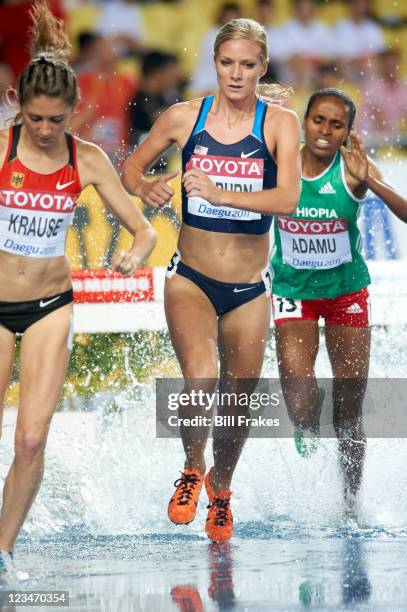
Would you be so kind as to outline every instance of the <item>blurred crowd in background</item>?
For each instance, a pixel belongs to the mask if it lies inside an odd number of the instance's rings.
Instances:
[[[291,86],[295,92],[285,104],[302,115],[306,101],[312,91],[322,87],[340,87],[354,98],[358,109],[356,126],[372,154],[397,149],[402,156],[407,148],[407,2],[394,0],[246,0],[232,2],[213,0],[114,0],[103,2],[89,2],[78,0],[49,0],[55,14],[65,20],[72,42],[72,63],[78,76],[82,99],[72,122],[74,133],[103,147],[119,170],[121,162],[144,137],[159,114],[175,102],[216,92],[216,77],[213,65],[213,49],[216,33],[221,25],[236,17],[250,17],[260,22],[268,31],[270,64],[265,80]],[[30,2],[19,0],[0,0],[0,124],[6,122],[12,113],[4,100],[4,93],[28,60],[27,41]],[[85,196],[75,218],[77,254],[73,254],[76,266],[108,265],[120,241],[120,229],[113,217],[108,214],[104,217],[104,230],[108,235],[103,254],[89,255],[86,233],[89,222],[89,197]],[[166,233],[177,226],[179,215],[175,204],[175,212],[168,208],[162,213],[168,223]],[[165,159],[159,160],[153,169],[154,174],[169,166],[180,165],[171,151]],[[163,265],[175,241],[173,234],[159,255],[149,263]]]

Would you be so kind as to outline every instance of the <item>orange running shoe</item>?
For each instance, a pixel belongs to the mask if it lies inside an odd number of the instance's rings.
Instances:
[[[191,585],[177,585],[171,589],[171,596],[173,600],[178,606],[180,612],[204,612],[202,600],[198,591],[195,586]]]
[[[219,491],[215,493],[210,480],[213,472],[213,466],[205,477],[205,487],[209,498],[208,513],[205,530],[209,538],[214,542],[220,543],[228,541],[233,536],[233,518],[230,507],[230,500],[232,493],[230,490]]]
[[[192,470],[186,467],[180,477],[174,484],[176,490],[169,503],[168,508],[168,516],[171,521],[177,524],[187,524],[193,521],[195,517],[198,502],[204,479],[204,475],[197,470]]]

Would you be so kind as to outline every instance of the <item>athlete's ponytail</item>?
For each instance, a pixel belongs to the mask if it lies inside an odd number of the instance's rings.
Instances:
[[[281,104],[293,94],[293,87],[285,87],[276,83],[258,83],[256,90],[256,94],[267,102],[271,104]]]
[[[46,0],[37,0],[29,12],[32,20],[32,25],[29,31],[29,47],[31,60],[43,54],[48,54],[52,57],[67,61],[70,53],[71,46],[62,20],[58,19],[51,13]]]
[[[51,12],[46,0],[36,0],[30,12],[32,20],[32,26],[29,33],[30,39],[29,47],[31,56],[31,60],[20,74],[17,83],[16,98],[20,108],[33,98],[42,95],[63,100],[71,109],[75,106],[79,98],[79,93],[76,76],[68,61],[71,46],[62,20],[56,18]],[[18,113],[14,121],[18,122],[20,118]]]
[[[257,21],[250,19],[241,18],[228,21],[218,32],[214,46],[214,55],[217,56],[220,46],[225,42],[232,39],[248,39],[258,44],[260,48],[260,61],[264,63],[268,62],[268,47],[267,34],[264,28]],[[259,83],[256,89],[256,94],[267,102],[274,104],[281,103],[293,93],[292,87],[285,87],[278,84],[268,83]]]

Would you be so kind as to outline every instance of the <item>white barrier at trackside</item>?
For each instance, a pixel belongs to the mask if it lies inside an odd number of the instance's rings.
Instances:
[[[79,333],[128,332],[140,330],[151,330],[155,331],[167,329],[163,305],[163,291],[165,272],[165,268],[155,268],[154,273],[155,302],[92,304],[76,304],[74,310],[74,332]],[[372,278],[372,284],[370,288],[372,299],[372,325],[378,325],[407,324],[407,260],[387,261],[369,261],[369,268]]]

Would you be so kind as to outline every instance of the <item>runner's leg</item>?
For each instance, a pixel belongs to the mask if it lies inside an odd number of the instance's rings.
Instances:
[[[361,483],[366,444],[366,438],[363,427],[362,414],[362,405],[367,383],[369,364],[371,330],[367,328],[359,328],[347,326],[327,325],[325,333],[326,337],[326,343],[333,370],[333,401],[334,405],[333,414],[334,426],[339,442],[340,462],[344,477],[344,492],[346,501],[350,494],[353,498],[357,494]]]
[[[193,282],[175,273],[171,279],[167,279],[165,289],[165,304],[166,316],[171,340],[179,362],[185,383],[184,392],[188,393],[194,389],[210,393],[214,392],[216,385],[218,373],[216,348],[217,342],[217,318],[215,310],[205,293]],[[209,427],[194,428],[181,426],[180,431],[186,457],[185,467],[198,469],[202,475],[205,471],[204,453],[209,431]],[[197,406],[179,406],[179,418],[191,418],[203,412],[197,412]],[[211,416],[211,412],[205,412],[205,416]]]
[[[290,419],[295,426],[305,429],[313,427],[318,414],[320,398],[314,368],[319,346],[319,330],[317,321],[306,320],[302,321],[287,321],[276,326],[276,343],[278,364],[283,393]]]
[[[0,437],[2,432],[2,425],[4,406],[4,398],[10,378],[13,364],[15,340],[15,335],[3,326],[0,324]]]
[[[220,393],[233,393],[250,395],[254,390],[261,374],[265,350],[269,334],[270,320],[270,299],[265,293],[231,311],[219,319],[219,349],[221,364],[221,373],[219,387]],[[211,479],[211,483],[215,492],[219,490],[229,490],[234,471],[249,433],[250,427],[236,424],[231,427],[220,427],[214,428],[213,450],[214,456],[214,468]],[[238,406],[234,403],[223,402],[218,408],[218,415],[225,417],[236,415],[249,416],[249,409]]]
[[[67,344],[70,329],[73,304],[69,304],[54,311],[28,328],[22,339],[20,357],[20,398],[15,438],[15,456],[7,476],[3,492],[3,502],[0,518],[0,550],[12,550],[18,534],[39,488],[42,478],[44,466],[44,452],[51,419],[59,399],[70,354]]]

